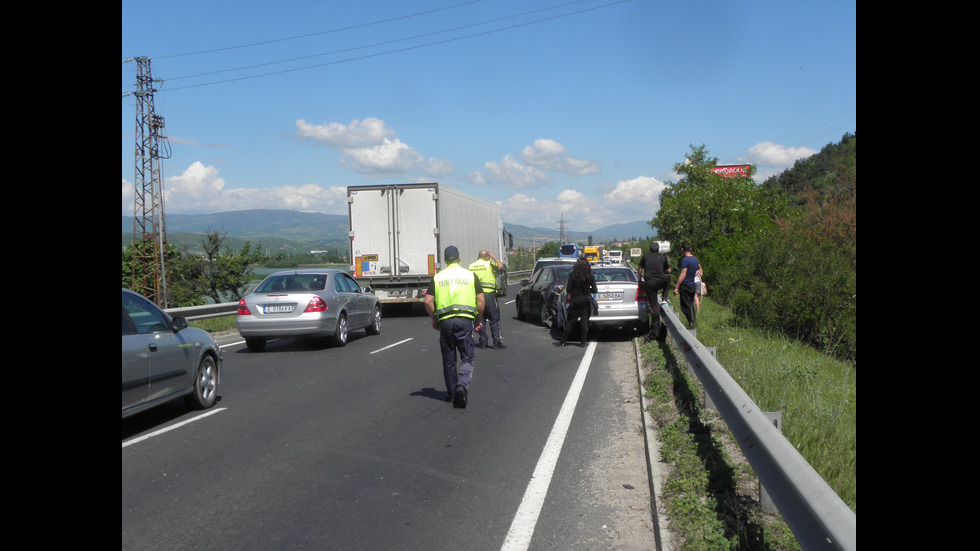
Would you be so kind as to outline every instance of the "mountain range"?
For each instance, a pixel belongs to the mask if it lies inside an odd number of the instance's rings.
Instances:
[[[226,233],[229,244],[234,247],[233,243],[246,240],[262,244],[263,249],[308,251],[312,249],[327,249],[335,247],[347,247],[348,217],[344,215],[310,213],[288,210],[255,209],[207,214],[166,214],[167,239],[179,246],[182,241],[199,242],[199,236],[210,230]],[[594,243],[606,243],[634,238],[640,240],[657,234],[645,220],[605,226],[592,231],[565,231],[566,241],[587,243],[590,235]],[[513,237],[515,247],[532,245],[532,238],[559,241],[558,228],[530,227],[505,222],[504,227]],[[123,246],[128,245],[132,240],[133,228],[133,217],[122,215]]]

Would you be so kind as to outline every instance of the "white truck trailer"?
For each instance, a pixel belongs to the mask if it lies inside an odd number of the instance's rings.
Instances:
[[[368,286],[382,303],[408,303],[424,301],[424,295],[434,275],[446,266],[443,254],[446,246],[455,245],[460,253],[460,263],[464,268],[476,260],[481,249],[488,249],[504,264],[502,268],[506,270],[508,238],[496,203],[476,198],[437,183],[349,186],[347,190],[351,268],[351,273],[362,287]],[[506,295],[506,272],[497,277],[502,289],[497,294]]]

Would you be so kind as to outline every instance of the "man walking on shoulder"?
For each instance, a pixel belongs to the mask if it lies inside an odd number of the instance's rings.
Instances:
[[[694,301],[696,290],[694,278],[700,267],[698,259],[693,255],[691,246],[687,241],[680,246],[684,256],[680,264],[681,271],[674,289],[674,295],[680,293],[681,301],[681,310],[686,317],[689,329],[696,329],[696,311],[694,308]]]
[[[458,249],[454,245],[445,248],[444,257],[447,267],[435,275],[425,297],[425,308],[432,322],[432,327],[439,331],[445,383],[447,388],[447,401],[452,401],[455,408],[465,408],[468,400],[468,390],[474,366],[474,350],[473,331],[482,328],[485,303],[484,293],[479,280],[474,273],[460,266]],[[457,367],[457,352],[459,356],[459,364]]]
[[[651,317],[648,340],[659,339],[661,326],[660,307],[658,297],[662,292],[662,298],[666,302],[668,289],[670,284],[670,274],[671,270],[667,257],[659,252],[659,243],[655,241],[650,244],[650,251],[641,256],[637,270],[639,278],[644,286],[648,307]]]

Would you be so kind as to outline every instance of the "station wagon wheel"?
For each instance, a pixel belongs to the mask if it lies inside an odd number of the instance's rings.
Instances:
[[[516,304],[517,318],[519,320],[525,320],[525,315],[523,311],[522,302],[520,295],[519,294],[515,300]]]
[[[381,331],[381,310],[380,306],[377,306],[374,312],[371,324],[367,326],[366,331],[368,335],[379,335]]]
[[[342,347],[347,344],[348,333],[347,318],[346,314],[341,313],[337,321],[337,325],[336,332],[332,339],[333,346]]]
[[[208,354],[202,360],[196,373],[192,393],[185,397],[188,406],[194,409],[205,409],[209,408],[215,404],[217,399],[217,391],[218,369],[214,357]]]
[[[540,318],[540,323],[545,326],[548,326],[548,313],[547,306],[544,301],[542,301],[539,314]]]

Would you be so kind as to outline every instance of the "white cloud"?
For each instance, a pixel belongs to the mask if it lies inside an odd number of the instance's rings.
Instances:
[[[798,160],[808,157],[817,153],[817,150],[804,147],[793,148],[779,145],[772,142],[760,142],[750,148],[747,155],[742,157],[742,161],[762,166],[774,167],[782,169],[790,167]]]
[[[348,125],[332,122],[319,125],[313,125],[301,119],[296,122],[298,139],[311,141],[324,145],[341,153],[341,166],[368,175],[382,175],[419,173],[427,177],[437,177],[452,174],[453,170],[451,162],[445,159],[427,159],[413,148],[398,139],[394,130],[387,127],[383,120],[373,118],[367,118],[362,121],[354,120]]]
[[[546,139],[537,139],[532,146],[526,146],[522,151],[520,157],[525,164],[549,171],[561,172],[570,176],[581,176],[599,173],[599,167],[593,162],[576,159],[568,155],[567,148],[554,140]]]
[[[518,159],[508,153],[500,162],[489,161],[484,164],[484,173],[474,172],[469,175],[470,181],[477,185],[497,184],[505,188],[518,190],[546,185],[553,181],[548,172],[559,172],[569,176],[582,176],[600,173],[599,167],[595,163],[574,158],[568,155],[567,148],[554,140],[546,139],[538,139],[533,144],[523,148]]]
[[[501,203],[501,210],[508,222],[533,227],[558,228],[560,220],[564,219],[567,229],[577,231],[589,231],[605,226],[618,223],[651,220],[659,208],[659,195],[666,185],[653,177],[638,177],[634,179],[617,183],[612,190],[599,198],[571,189],[562,190],[551,200],[536,199],[523,194],[516,194]]]
[[[326,188],[313,184],[298,186],[285,186],[273,188],[228,188],[218,169],[195,162],[180,175],[164,179],[165,208],[167,212],[182,213],[205,213],[263,208],[268,209],[282,209],[339,214],[346,214],[346,187],[332,187]],[[123,214],[133,214],[134,187],[123,179],[122,192]]]

